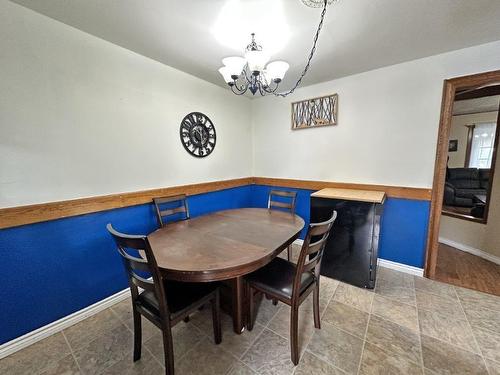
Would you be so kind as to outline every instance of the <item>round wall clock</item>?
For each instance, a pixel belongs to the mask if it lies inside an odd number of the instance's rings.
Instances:
[[[180,138],[183,145],[187,152],[196,157],[205,157],[211,153],[214,150],[216,142],[216,133],[214,125],[208,117],[202,113],[198,112],[192,112],[185,116],[182,121],[180,127]]]

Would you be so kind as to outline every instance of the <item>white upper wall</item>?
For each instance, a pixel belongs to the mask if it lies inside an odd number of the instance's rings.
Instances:
[[[266,97],[252,101],[254,175],[275,177],[405,186],[428,188],[432,185],[437,136],[442,96],[443,80],[452,77],[500,69],[500,41],[383,68],[299,89],[292,95],[284,99]],[[338,126],[291,131],[291,102],[334,93],[339,93]],[[333,60],[332,69],[336,68]]]
[[[250,99],[235,96],[229,91],[102,40],[15,4],[1,0],[0,6],[0,207],[5,207],[200,182],[248,176],[252,174]],[[179,138],[179,128],[182,118],[191,111],[202,111],[214,122],[217,133],[217,144],[213,153],[205,158],[194,158],[184,150]]]

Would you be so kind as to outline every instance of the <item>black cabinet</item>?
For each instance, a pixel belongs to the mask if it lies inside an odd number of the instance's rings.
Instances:
[[[361,194],[363,201],[354,199],[361,199],[359,194],[352,190],[336,189],[324,189],[311,195],[311,211],[310,218],[311,222],[318,222],[326,220],[330,217],[333,210],[337,211],[338,215],[325,248],[321,268],[321,274],[362,288],[374,288],[375,284],[380,226],[380,222],[385,198],[385,194],[380,192],[364,192],[368,193],[375,193],[371,197],[372,201],[367,201],[366,194]]]

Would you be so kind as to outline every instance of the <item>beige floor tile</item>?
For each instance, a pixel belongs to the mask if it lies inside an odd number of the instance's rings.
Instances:
[[[500,363],[492,361],[488,359],[485,360],[487,366],[488,372],[489,370],[489,375],[500,375]]]
[[[272,301],[266,298],[259,295],[255,299],[255,311],[256,315],[255,322],[260,324],[266,326],[283,305],[282,303],[278,303],[276,306],[272,304]]]
[[[41,375],[80,375],[81,373],[79,368],[76,362],[71,354],[57,362],[50,364],[47,369]]]
[[[414,276],[415,285],[415,289],[430,293],[455,300],[457,300],[457,296],[455,290],[455,288],[451,285],[432,280],[422,277]]]
[[[299,309],[299,314],[298,325],[299,349],[301,353],[305,350],[306,346],[315,330],[314,325],[314,319],[312,313],[312,311]],[[285,338],[289,340],[290,334],[290,317],[291,311],[288,306],[284,306],[273,318],[268,325],[267,328]]]
[[[454,300],[444,297],[429,293],[423,292],[417,289],[416,293],[417,303],[417,307],[419,310],[423,309],[431,311],[439,312],[448,316],[455,319],[464,319],[465,317],[463,310],[458,300]]]
[[[96,374],[111,366],[133,351],[133,341],[132,334],[123,324],[114,329],[97,336],[94,340],[74,351],[74,354],[78,364],[83,373],[88,374]]]
[[[205,375],[226,374],[232,365],[237,360],[232,355],[224,350],[219,346],[210,341],[206,338],[204,338],[183,357],[175,364],[176,373],[184,375]]]
[[[424,367],[431,369],[434,373],[450,375],[455,374],[484,375],[488,374],[483,360],[480,356],[430,337],[422,335],[422,347]]]
[[[102,375],[165,375],[165,369],[159,363],[146,349],[142,351],[141,359],[135,362],[134,363],[132,354],[129,354],[111,366],[107,368],[103,371]]]
[[[499,311],[482,308],[481,307],[471,303],[462,303],[468,320],[473,328],[478,328],[491,331],[500,336],[500,315]]]
[[[370,319],[366,336],[366,341],[371,343],[401,358],[418,364],[421,360],[420,342],[417,333],[409,329],[376,316],[372,315]]]
[[[172,328],[172,338],[174,349],[174,360],[177,361],[198,343],[204,337],[203,333],[191,323],[180,322]],[[144,345],[154,356],[160,363],[164,364],[164,354],[162,334],[159,333],[148,340]]]
[[[375,294],[377,294],[387,298],[398,302],[412,305],[416,304],[415,290],[412,288],[407,288],[403,287],[395,286],[390,283],[388,283],[378,280],[375,290]]]
[[[422,375],[422,370],[421,365],[414,363],[402,358],[401,356],[395,355],[389,351],[386,351],[370,343],[366,342],[364,348],[360,370],[360,374],[365,375],[394,375],[398,374],[413,375]]]
[[[374,293],[365,289],[363,289],[344,283],[340,283],[336,289],[333,299],[344,304],[352,306],[358,309],[369,313],[370,311]]]
[[[332,300],[328,306],[322,318],[323,321],[334,325],[352,334],[364,339],[369,314],[365,312],[339,302]]]
[[[495,361],[500,362],[500,335],[494,333],[490,331],[482,330],[484,329],[474,328],[473,332],[481,351],[484,357]]]
[[[68,356],[71,352],[62,333],[58,333],[49,337],[0,360],[0,374],[18,375],[31,374],[37,374],[42,372],[57,364],[57,362]]]
[[[124,325],[118,318],[114,312],[109,309],[107,309],[82,321],[68,328],[63,331],[72,349],[76,350],[84,346],[98,337],[112,331],[116,328]]]
[[[377,272],[377,282],[396,287],[401,287],[413,289],[414,287],[414,280],[412,275],[406,273],[400,272],[387,268],[379,266]]]
[[[235,364],[234,362],[230,370],[227,375],[256,375],[256,372],[255,372],[249,367],[244,364],[240,362],[236,362]]]
[[[481,308],[486,308],[491,310],[500,311],[500,297],[464,288],[456,287],[456,291],[460,300],[465,303],[471,304]]]
[[[340,330],[334,326],[327,323],[323,323],[321,330],[316,330],[309,344],[308,349],[315,355],[331,363],[336,367],[350,374],[356,374],[359,365],[363,343],[361,339],[346,332]]]
[[[242,359],[245,364],[260,374],[265,374],[288,375],[292,374],[294,367],[290,357],[291,357],[289,341],[269,330],[265,329],[255,342],[245,354]]]
[[[378,294],[375,294],[372,306],[372,313],[397,324],[401,325],[414,331],[418,331],[418,321],[417,310],[415,306],[402,303],[382,296]]]
[[[131,299],[127,299],[117,304],[112,306],[111,309],[126,326],[133,332],[133,319],[131,303]],[[160,332],[159,328],[152,323],[148,320],[142,316],[142,341],[145,342],[154,335]]]
[[[294,375],[342,375],[346,373],[344,372],[309,352],[306,351],[301,358],[299,363],[295,370]]]
[[[221,313],[222,339],[220,346],[227,351],[228,351],[239,359],[250,346],[254,342],[258,335],[262,332],[263,326],[258,323],[255,323],[252,331],[245,330],[240,334],[236,334],[233,329],[233,324],[232,317],[224,313]],[[211,309],[205,309],[191,316],[191,323],[196,325],[213,343],[214,341],[213,328]]]
[[[464,319],[456,319],[447,315],[435,311],[423,310],[422,309],[418,311],[420,329],[421,333],[441,340],[462,348],[479,354],[479,349],[477,345],[468,322]]]

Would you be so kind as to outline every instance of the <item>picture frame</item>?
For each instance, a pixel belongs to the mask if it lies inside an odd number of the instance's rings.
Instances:
[[[338,105],[338,93],[307,99],[291,103],[291,129],[295,130],[329,126],[337,125]]]
[[[457,152],[458,150],[458,140],[456,139],[452,140],[449,140],[449,143],[448,152]]]

